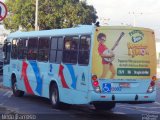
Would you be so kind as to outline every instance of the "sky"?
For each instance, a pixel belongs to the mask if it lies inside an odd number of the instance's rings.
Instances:
[[[87,0],[87,4],[92,5],[93,5],[97,12],[98,17],[99,17],[98,21],[100,21],[101,25],[134,25],[134,17],[135,19],[135,26],[140,27],[144,27],[153,29],[155,32],[156,38],[159,38],[160,40],[160,0]],[[0,0],[1,1],[5,2],[4,1],[4,0]]]
[[[87,2],[89,5],[93,5],[97,12],[97,14],[99,18],[100,23],[103,25],[134,25],[134,17],[135,19],[135,26],[140,27],[150,28],[154,30],[156,35],[156,38],[160,38],[160,0],[87,0]]]

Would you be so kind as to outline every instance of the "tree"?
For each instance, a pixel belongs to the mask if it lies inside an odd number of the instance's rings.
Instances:
[[[95,23],[97,18],[96,13],[96,12],[93,6],[88,5],[84,2],[80,2],[79,0],[39,0],[39,10],[38,8],[39,14],[38,21],[39,29],[41,30],[48,29],[63,28],[72,27],[79,24],[90,24]],[[3,22],[6,29],[10,29],[11,31],[15,31],[19,29],[20,26],[24,31],[34,30],[35,24],[35,0],[5,0],[5,4],[9,7],[8,8],[9,13],[7,17]]]

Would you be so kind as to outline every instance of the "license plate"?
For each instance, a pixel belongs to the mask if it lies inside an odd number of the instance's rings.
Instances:
[[[130,88],[130,83],[119,83],[119,86],[123,88]]]

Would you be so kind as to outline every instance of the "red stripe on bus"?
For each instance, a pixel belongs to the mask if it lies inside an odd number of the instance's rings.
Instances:
[[[59,75],[61,79],[62,86],[65,88],[69,88],[64,77],[63,71],[64,67],[65,66],[61,65],[59,67]]]
[[[29,81],[27,75],[27,69],[28,65],[24,60],[22,64],[22,69],[21,78],[23,78],[25,86],[27,93],[32,94],[34,94],[34,92],[33,92],[31,87],[29,83]]]

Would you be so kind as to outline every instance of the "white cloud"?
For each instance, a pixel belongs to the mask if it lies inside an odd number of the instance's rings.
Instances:
[[[111,18],[109,19],[111,20],[107,21],[109,25],[123,25],[121,24],[133,25],[133,20],[134,16],[133,14],[129,14],[129,12],[132,13],[136,13],[135,18],[136,22],[136,26],[149,28],[154,29],[156,33],[156,37],[159,37],[160,39],[160,9],[159,11],[160,5],[160,1],[158,0],[97,0],[87,0],[87,3],[94,6],[96,9],[99,18]],[[143,14],[140,14],[141,13]]]

